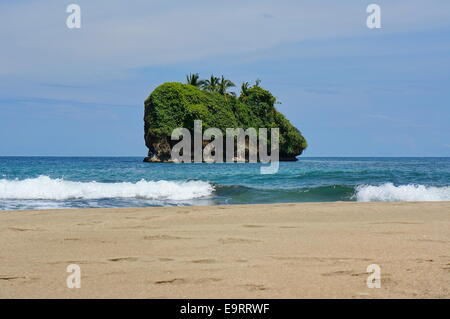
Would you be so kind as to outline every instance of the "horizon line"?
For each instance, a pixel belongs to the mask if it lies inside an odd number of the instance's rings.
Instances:
[[[14,157],[33,158],[89,158],[131,158],[129,157],[141,158],[139,157],[145,158],[145,155],[0,155],[0,158],[10,158]],[[298,156],[297,159],[306,158],[450,158],[450,154],[449,156],[366,156],[346,155],[348,156],[342,155],[344,156]]]

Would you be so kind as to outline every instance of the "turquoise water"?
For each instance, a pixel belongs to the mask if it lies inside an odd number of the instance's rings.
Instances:
[[[143,163],[141,157],[102,158],[50,157],[0,157],[0,210],[21,209],[152,206],[185,205],[206,205],[293,202],[352,201],[439,201],[450,200],[450,158],[310,158],[302,157],[296,162],[281,162],[278,174],[260,175],[260,164],[241,163],[207,164],[189,164]]]

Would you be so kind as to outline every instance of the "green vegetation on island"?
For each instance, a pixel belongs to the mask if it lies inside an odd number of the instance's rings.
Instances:
[[[202,81],[197,74],[192,74],[186,77],[187,84],[172,82],[165,83],[157,87],[145,101],[145,113],[144,117],[146,145],[149,149],[149,156],[146,161],[169,161],[171,147],[178,142],[170,139],[173,130],[180,127],[189,129],[193,133],[194,120],[202,120],[203,130],[214,126],[225,132],[227,128],[257,128],[280,128],[280,160],[296,160],[296,156],[300,155],[307,146],[307,142],[298,129],[293,126],[275,107],[276,99],[270,92],[262,88],[258,79],[254,86],[245,81],[241,86],[241,91],[239,96],[228,90],[236,85],[223,77],[219,78],[212,76],[208,79]]]

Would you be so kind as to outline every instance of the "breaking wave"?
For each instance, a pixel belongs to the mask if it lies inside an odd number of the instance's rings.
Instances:
[[[450,201],[450,186],[438,187],[433,186],[415,185],[413,184],[396,186],[391,183],[386,183],[378,186],[366,185],[361,185],[356,187],[355,197],[357,201],[365,202],[374,201]]]
[[[207,182],[201,181],[168,181],[164,180],[156,181],[150,181],[142,180],[136,183],[126,182],[115,183],[85,182],[79,182],[69,181],[62,179],[53,179],[47,176],[38,176],[40,177],[21,180],[14,180],[0,179],[0,199],[8,199],[53,200],[86,199],[123,198],[136,198],[166,200],[189,200],[199,198],[206,197],[212,194],[214,190],[214,186]]]

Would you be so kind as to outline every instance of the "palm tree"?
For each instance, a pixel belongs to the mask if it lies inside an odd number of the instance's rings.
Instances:
[[[248,95],[248,91],[250,87],[250,86],[249,82],[244,82],[243,84],[242,82],[241,89],[241,96],[246,96]]]
[[[232,87],[235,87],[235,84],[229,80],[224,78],[224,76],[222,75],[219,83],[218,84],[218,90],[217,90],[220,94],[225,96],[228,94],[227,90]]]
[[[211,75],[210,79],[205,80],[203,81],[202,88],[208,91],[214,92],[218,91],[219,82],[219,78],[218,78],[213,75]]]
[[[255,87],[260,87],[261,80],[259,79],[258,78],[255,82],[254,88]]]
[[[200,80],[199,79],[199,74],[197,73],[193,74],[186,75],[186,83],[190,85],[192,85],[196,87],[201,87],[204,83],[206,81]]]

